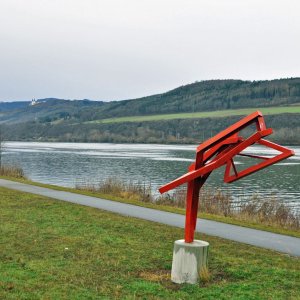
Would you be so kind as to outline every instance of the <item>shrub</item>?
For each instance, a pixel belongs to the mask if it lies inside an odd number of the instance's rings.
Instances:
[[[281,202],[274,196],[271,198],[263,199],[257,195],[249,197],[245,196],[237,200],[233,200],[233,198],[229,193],[225,193],[218,189],[214,189],[206,187],[201,190],[199,201],[198,211],[200,212],[228,217],[240,220],[242,220],[289,229],[300,230],[300,215],[293,211],[292,208]],[[89,185],[77,186],[77,188],[111,195],[131,200],[154,203],[158,205],[162,205],[185,208],[186,204],[186,189],[183,188],[177,189],[171,194],[166,194],[155,198],[151,189],[151,184],[129,182],[125,182],[117,178],[109,178],[102,183],[95,185]]]
[[[139,182],[137,183],[131,182],[126,182],[114,177],[107,179],[103,182],[96,185],[77,185],[76,188],[100,193],[107,194],[126,199],[133,200],[139,200],[145,202],[153,202],[153,196],[151,190],[151,184],[147,185],[144,183]]]
[[[25,177],[23,169],[20,167],[14,166],[10,166],[4,165],[0,167],[0,176],[14,177],[17,178],[25,178],[23,179],[27,178]]]

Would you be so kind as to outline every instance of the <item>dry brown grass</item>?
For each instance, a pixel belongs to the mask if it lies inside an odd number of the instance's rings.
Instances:
[[[212,276],[207,267],[203,267],[203,269],[202,267],[199,273],[199,276],[200,282],[204,283],[208,283],[211,279]]]
[[[27,177],[25,177],[23,169],[19,167],[15,166],[12,166],[4,165],[0,167],[0,176],[12,177],[16,178],[20,178],[24,179]]]
[[[287,229],[298,230],[300,229],[300,215],[293,211],[292,208],[281,202],[279,200],[276,196],[270,198],[264,199],[257,195],[253,195],[252,197],[243,197],[238,201],[234,201],[231,195],[218,190],[214,190],[206,186],[201,192],[199,200],[199,211],[206,213],[228,217],[231,217],[240,220],[275,226]],[[185,208],[186,189],[179,189],[174,192],[172,196],[170,195],[162,196],[157,199],[157,204],[167,205],[171,206]]]
[[[233,204],[230,194],[224,193],[219,190],[213,190],[207,187],[202,190],[199,199],[200,200],[199,205],[199,211],[207,213],[228,216],[231,214],[233,208]],[[156,201],[157,204],[174,206],[177,207],[185,208],[186,202],[185,204],[186,198],[186,191],[185,187],[180,189],[176,189],[172,195],[168,194],[158,197]]]
[[[81,190],[85,190],[93,192],[97,192],[107,194],[126,199],[147,202],[153,202],[154,200],[151,190],[151,184],[147,185],[144,183],[125,182],[120,179],[112,177],[107,179],[103,182],[96,185],[87,184],[81,185],[77,185],[76,188]]]
[[[282,203],[279,202],[275,197],[270,199],[262,200],[258,196],[254,196],[249,203],[245,203],[240,206],[234,213],[238,215],[240,219],[250,219],[256,222],[271,225],[275,224],[285,228],[300,229],[300,216],[293,212],[291,208]]]
[[[140,277],[146,280],[148,280],[154,282],[160,282],[168,280],[170,280],[171,276],[170,272],[167,270],[155,270],[153,271],[144,271],[139,274]]]
[[[243,197],[238,201],[234,201],[231,195],[215,189],[205,187],[201,192],[199,200],[199,212],[228,217],[238,220],[273,226],[280,228],[295,230],[300,230],[300,216],[294,212],[291,208],[278,200],[275,196],[271,198],[263,199],[257,195],[250,197]],[[131,200],[154,203],[158,205],[163,205],[182,208],[185,208],[186,189],[177,189],[172,195],[168,194],[161,196],[155,198],[151,191],[151,184],[129,182],[125,182],[117,178],[109,178],[102,183],[95,185],[85,185],[77,186],[78,189],[101,193]]]

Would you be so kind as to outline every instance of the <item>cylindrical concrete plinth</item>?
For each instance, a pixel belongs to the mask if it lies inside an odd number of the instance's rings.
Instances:
[[[208,253],[209,243],[204,241],[199,240],[195,240],[191,243],[187,243],[183,240],[178,240],[174,242],[173,260],[172,265],[171,280],[176,283],[186,283],[197,284],[199,276],[202,268],[207,267]]]

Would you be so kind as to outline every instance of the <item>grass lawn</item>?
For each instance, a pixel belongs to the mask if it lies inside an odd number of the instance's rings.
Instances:
[[[183,230],[167,226],[109,213],[96,209],[49,199],[43,197],[0,188],[0,225],[1,229],[0,244],[0,299],[165,299],[300,299],[300,266],[299,259],[267,250],[200,234],[195,237],[206,240],[211,244],[209,264],[211,275],[211,281],[197,285],[176,285],[170,282],[169,276],[171,267],[173,242],[183,237]]]
[[[111,118],[99,120],[89,121],[84,123],[109,123],[132,122],[154,121],[163,120],[181,119],[198,118],[206,118],[223,117],[243,115],[247,115],[255,111],[259,110],[265,115],[272,115],[286,113],[300,113],[300,106],[284,106],[280,107],[274,107],[254,108],[234,109],[214,111],[199,112],[191,113],[166,114],[156,115],[136,116],[132,116],[115,118]]]
[[[0,178],[38,186],[52,189],[56,190],[72,192],[77,194],[81,194],[120,202],[127,203],[140,206],[145,207],[181,214],[185,214],[185,209],[181,208],[164,205],[158,205],[154,203],[149,203],[140,201],[117,197],[110,194],[102,194],[102,193],[80,190],[73,188],[68,188],[52,185],[35,182],[27,179],[17,178],[12,177],[0,176]],[[277,226],[272,225],[267,225],[255,222],[251,222],[248,220],[241,220],[229,217],[205,213],[199,213],[198,217],[205,219],[212,220],[235,225],[257,229],[282,234],[288,235],[300,238],[300,231],[288,229]]]

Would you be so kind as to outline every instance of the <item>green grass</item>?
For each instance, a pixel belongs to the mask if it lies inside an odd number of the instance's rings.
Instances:
[[[0,244],[0,299],[209,299],[300,299],[300,268],[299,259],[271,251],[213,237],[201,235],[195,236],[210,242],[210,251],[209,266],[211,277],[210,282],[197,285],[176,285],[170,282],[169,276],[171,267],[173,244],[174,240],[182,238],[184,230],[109,213],[96,209],[49,199],[43,197],[0,188],[0,225],[1,229]]]
[[[189,113],[167,114],[156,115],[136,116],[132,116],[115,118],[111,118],[99,120],[89,121],[84,123],[109,123],[132,122],[157,121],[162,120],[199,118],[208,118],[223,117],[243,115],[247,115],[255,111],[259,110],[265,115],[273,115],[285,113],[300,113],[300,106],[283,106],[281,107],[274,107],[254,108],[236,109],[213,111],[201,112]]]
[[[31,181],[27,179],[22,179],[10,177],[0,176],[0,178],[6,179],[23,183],[29,184],[61,191],[66,191],[84,195],[92,196],[119,202],[132,204],[134,205],[151,208],[164,211],[181,214],[185,215],[185,209],[164,205],[158,205],[154,203],[145,202],[113,196],[114,195],[75,189],[40,183]],[[282,234],[288,235],[296,237],[300,237],[300,233],[299,231],[268,225],[242,220],[235,219],[231,217],[227,217],[223,216],[205,213],[199,213],[198,217],[205,219],[246,227]]]

